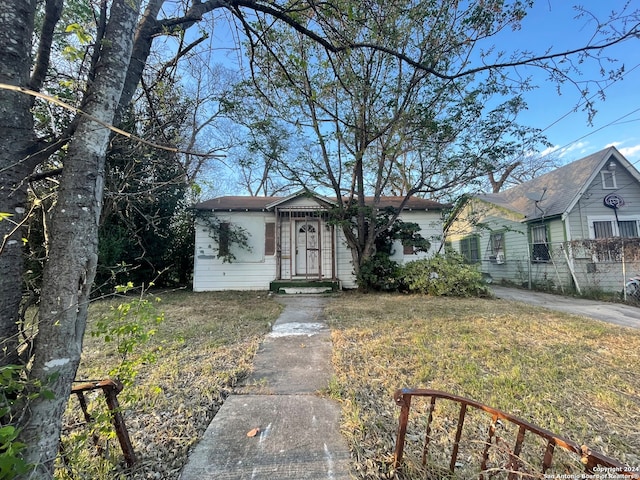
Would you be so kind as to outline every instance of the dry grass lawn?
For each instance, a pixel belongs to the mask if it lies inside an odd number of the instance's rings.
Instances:
[[[416,296],[343,294],[331,301],[326,313],[333,331],[335,375],[327,391],[343,405],[343,431],[351,445],[356,477],[371,479],[395,478],[391,466],[398,412],[391,395],[398,387],[425,387],[466,396],[514,414],[632,465],[640,466],[640,331],[500,300],[435,298]],[[176,479],[189,452],[236,383],[249,373],[256,348],[283,307],[262,292],[197,293],[174,292],[163,294],[158,306],[166,315],[153,339],[135,354],[155,353],[157,362],[139,365],[135,384],[120,395],[126,421],[139,462],[133,469],[125,469],[117,441],[104,438],[112,430],[106,423],[100,441],[111,461],[97,454],[75,401],[70,402],[64,442],[70,465],[59,465],[59,479]],[[100,379],[119,361],[113,346],[87,334],[83,362],[77,378]],[[95,328],[96,322],[121,300],[101,301],[92,306],[88,332]],[[446,418],[441,431],[451,431],[451,420]],[[426,478],[410,472],[408,468],[403,478]],[[96,395],[93,405],[105,403]]]
[[[640,468],[640,331],[507,301],[490,299],[459,299],[393,295],[364,295],[344,294],[329,306],[327,312],[333,332],[335,377],[329,393],[342,402],[344,418],[342,428],[350,443],[358,478],[377,479],[395,477],[391,465],[398,411],[391,395],[400,387],[437,389],[467,397],[498,408],[634,466]],[[454,430],[456,414],[444,419]],[[465,458],[461,457],[461,466],[464,471]]]
[[[161,294],[157,309],[164,312],[165,320],[157,326],[157,332],[145,346],[136,349],[131,357],[151,352],[157,357],[157,362],[139,365],[134,386],[123,391],[119,396],[134,449],[139,461],[132,469],[124,468],[120,448],[115,438],[104,439],[113,432],[108,423],[103,424],[100,434],[100,442],[106,449],[108,460],[98,455],[82,419],[77,401],[71,399],[66,421],[67,433],[63,441],[70,465],[59,465],[57,479],[104,479],[125,478],[176,479],[187,458],[188,450],[199,439],[224,400],[237,382],[250,372],[254,354],[260,342],[282,310],[282,305],[267,297],[266,292],[219,292],[197,293],[180,291]],[[107,343],[90,335],[98,319],[111,313],[111,308],[132,297],[97,302],[91,306],[82,362],[77,377],[85,380],[104,378],[109,370],[119,363],[113,342]],[[93,395],[93,404],[97,409],[104,404],[101,396]]]

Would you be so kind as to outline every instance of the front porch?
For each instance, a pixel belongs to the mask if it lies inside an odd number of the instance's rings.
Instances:
[[[337,282],[336,263],[336,240],[335,227],[329,223],[329,215],[325,207],[319,206],[296,205],[287,207],[279,206],[275,207],[276,219],[276,280],[296,282],[323,281]]]

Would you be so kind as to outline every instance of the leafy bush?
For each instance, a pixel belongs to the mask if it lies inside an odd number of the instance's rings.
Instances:
[[[378,253],[363,262],[357,277],[357,282],[360,289],[364,291],[398,291],[400,284],[400,267],[397,262],[391,260],[388,254],[384,253]]]
[[[0,367],[0,480],[15,478],[22,474],[26,474],[32,469],[32,465],[28,465],[22,457],[22,450],[27,446],[18,440],[19,431],[16,425],[20,407],[26,409],[28,402],[40,395],[50,397],[50,392],[42,389],[36,384],[25,380],[23,373],[24,367],[20,365],[5,365]]]
[[[158,310],[157,305],[160,299],[154,297],[147,299],[147,292],[143,287],[138,297],[125,296],[135,287],[130,281],[125,285],[115,286],[116,293],[124,296],[125,301],[112,307],[97,320],[91,332],[91,336],[100,339],[105,345],[100,347],[106,352],[108,361],[101,368],[108,368],[108,375],[116,379],[126,387],[118,396],[121,411],[137,409],[137,403],[151,393],[157,393],[160,387],[140,388],[135,382],[144,365],[155,363],[161,347],[149,345],[153,336],[157,333],[157,328],[164,320],[164,313]],[[122,460],[118,453],[118,446],[115,450],[109,447],[116,439],[116,433],[113,427],[113,413],[108,408],[103,396],[97,392],[86,395],[85,401],[91,414],[91,421],[83,423],[74,397],[67,411],[67,425],[61,440],[61,455],[58,460],[56,478],[61,479],[88,478],[112,478],[113,469]],[[73,428],[80,425],[84,428]]]
[[[409,262],[402,269],[401,273],[403,284],[403,289],[412,293],[420,293],[437,296],[456,296],[460,297],[481,296],[489,296],[488,288],[482,279],[482,275],[475,266],[467,264],[461,255],[453,253],[447,253],[447,255],[436,255],[429,259],[425,259]]]
[[[110,314],[102,317],[96,324],[95,328],[90,334],[95,337],[102,337],[105,343],[113,345],[120,362],[117,366],[109,371],[109,375],[119,380],[126,386],[132,386],[141,365],[156,362],[156,351],[143,351],[142,347],[147,343],[156,332],[156,328],[164,319],[164,313],[158,312],[154,303],[144,297],[144,288],[139,298],[135,298],[111,308]],[[125,294],[135,286],[130,282],[126,285],[116,287],[116,293]],[[154,298],[156,303],[160,302],[160,298]]]

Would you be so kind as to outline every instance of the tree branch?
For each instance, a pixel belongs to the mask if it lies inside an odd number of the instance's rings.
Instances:
[[[53,33],[56,26],[60,19],[62,11],[64,0],[46,0],[45,13],[42,28],[40,34],[40,40],[33,70],[28,86],[31,90],[40,91],[44,82],[50,62],[51,49],[53,42]]]

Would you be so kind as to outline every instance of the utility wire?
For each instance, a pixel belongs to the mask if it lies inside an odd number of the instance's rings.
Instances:
[[[555,148],[554,151],[561,150],[569,146],[574,143],[579,141],[604,129],[618,123],[621,120],[640,111],[640,107],[606,124],[578,138],[569,142],[562,146]],[[636,119],[632,121],[638,121],[640,119]]]
[[[619,81],[639,67],[640,67],[640,63],[635,66],[627,71],[620,77],[612,81],[603,87],[599,92],[584,100],[577,105],[566,113],[541,130],[542,133],[558,123],[571,114],[576,112],[576,110],[595,98],[602,92]]]

